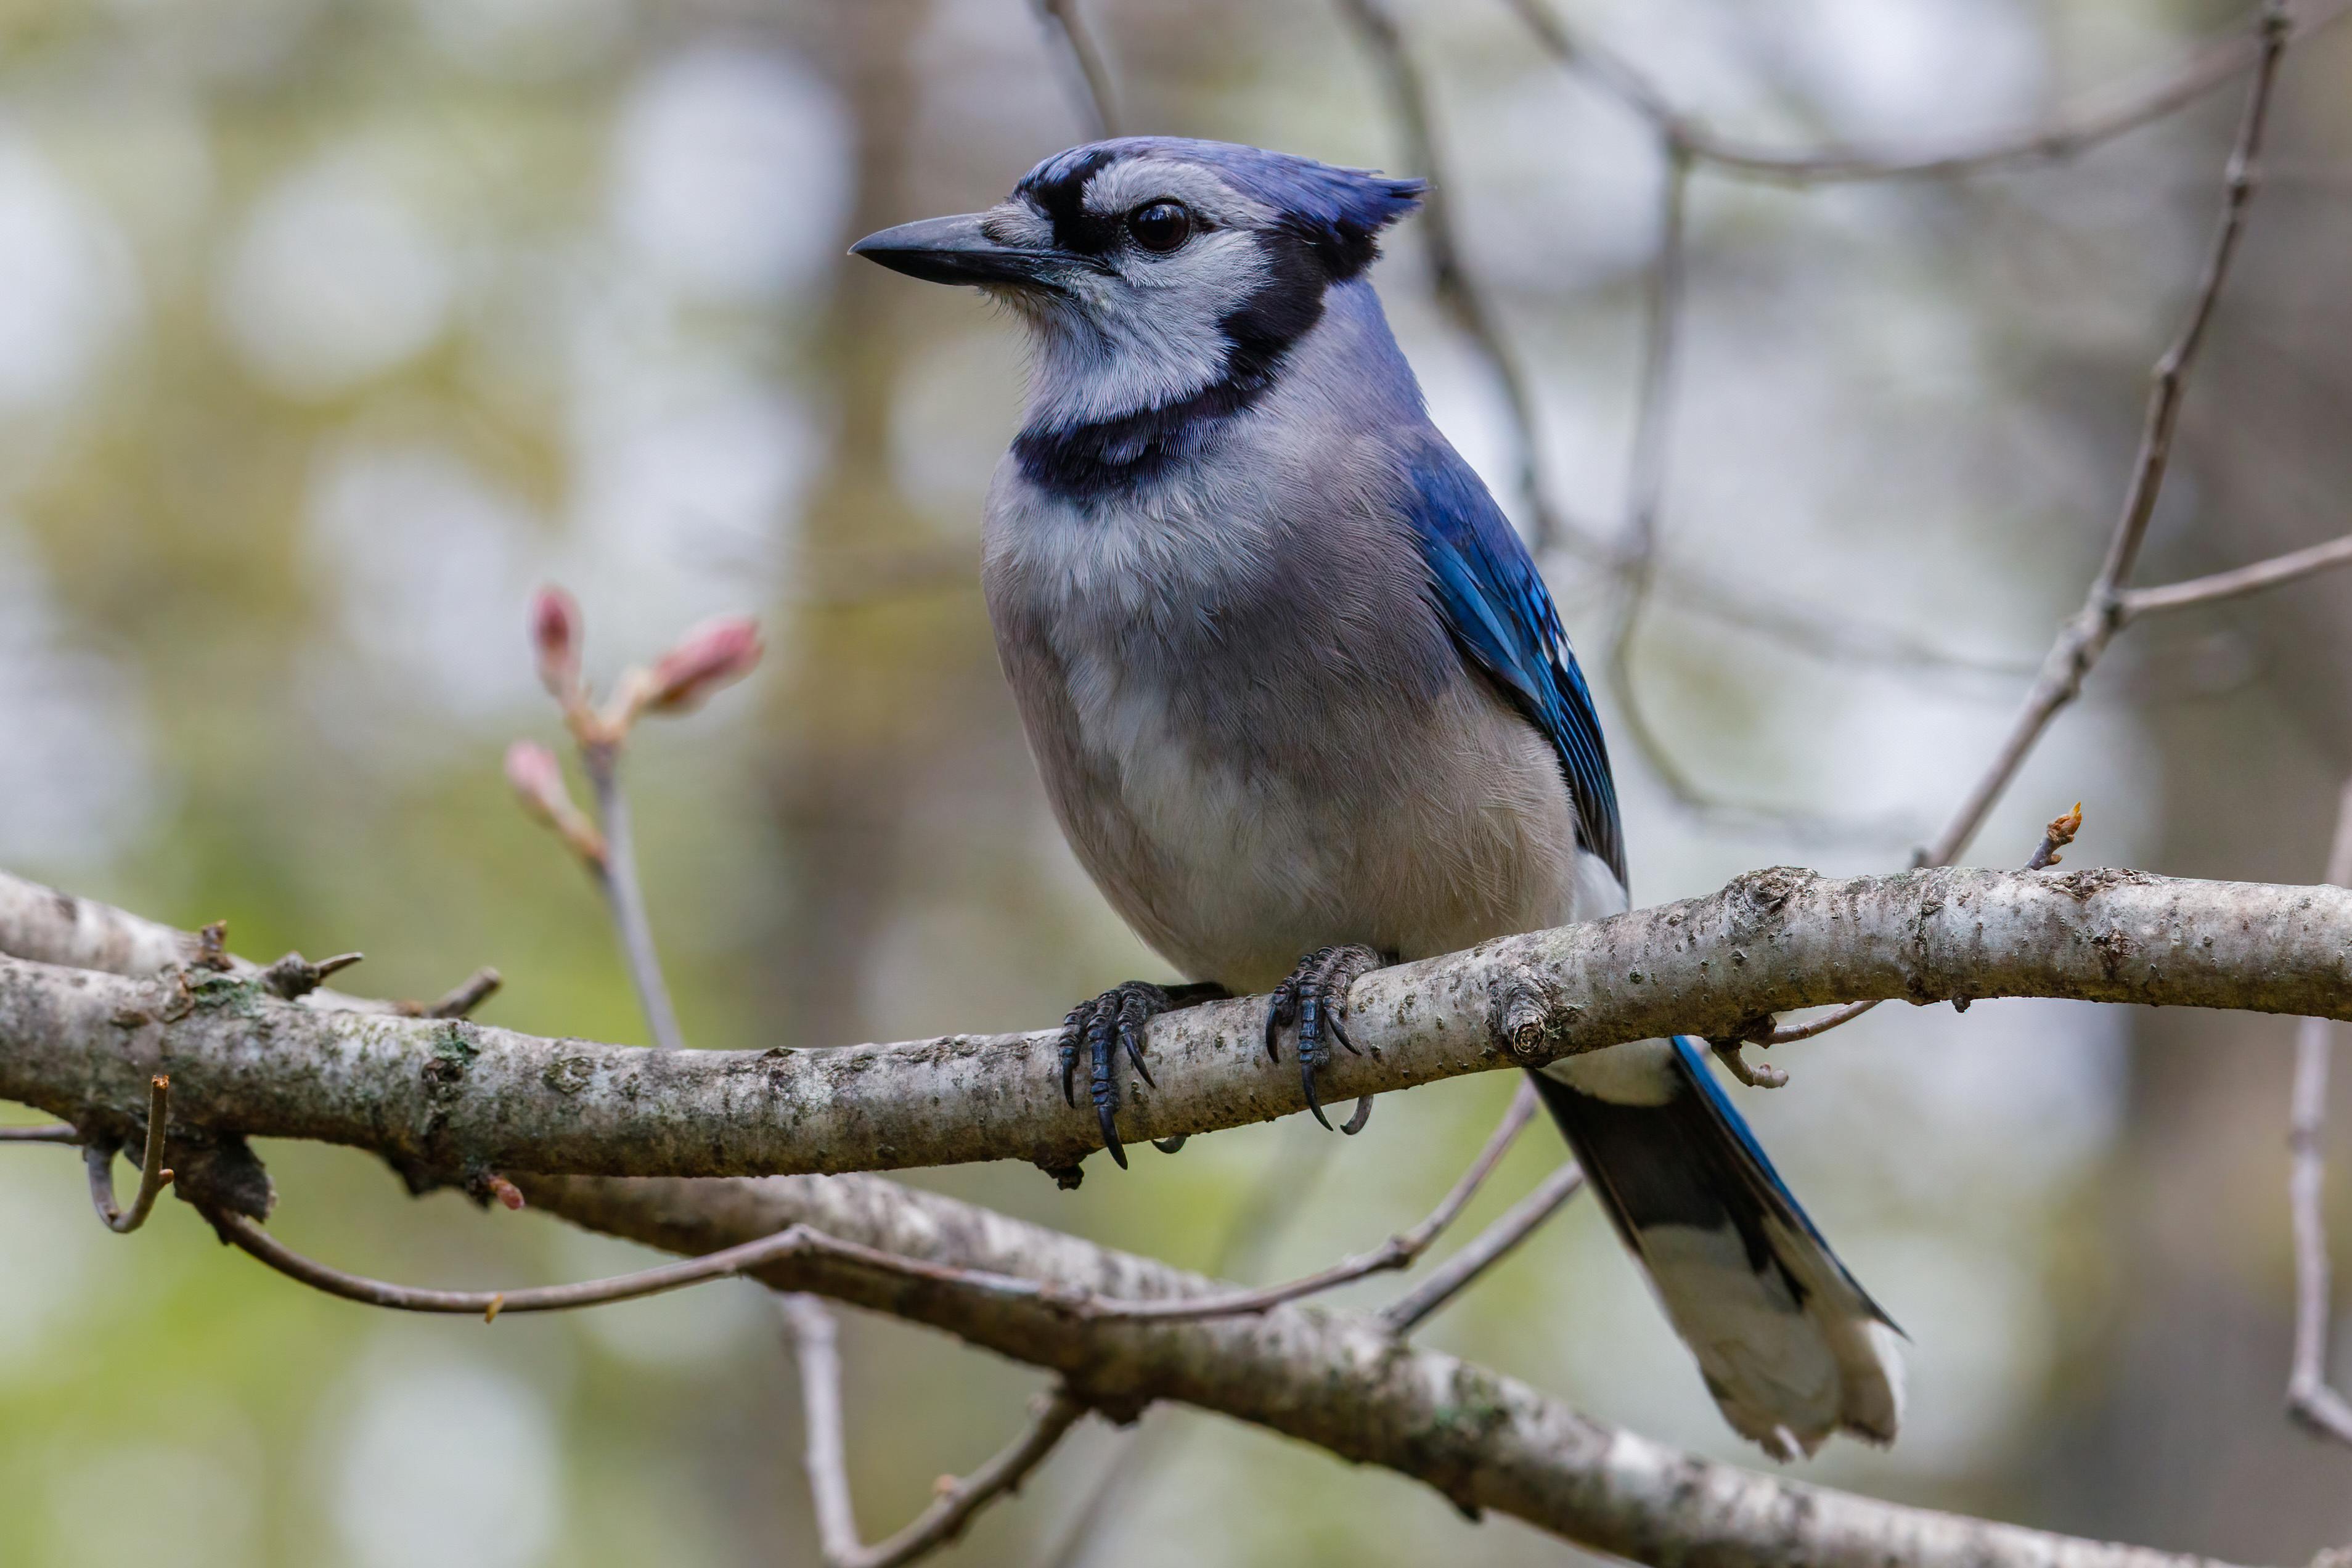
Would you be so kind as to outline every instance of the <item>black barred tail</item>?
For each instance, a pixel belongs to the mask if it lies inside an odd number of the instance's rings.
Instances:
[[[1893,1323],[1846,1270],[1790,1194],[1690,1039],[1643,1041],[1563,1060],[1531,1075],[1618,1231],[1644,1269],[1678,1334],[1696,1355],[1707,1386],[1732,1427],[1784,1460],[1810,1454],[1839,1429],[1883,1445],[1895,1439],[1902,1411],[1902,1365]]]

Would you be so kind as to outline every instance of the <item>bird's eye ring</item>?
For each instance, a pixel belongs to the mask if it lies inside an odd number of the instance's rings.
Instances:
[[[1138,244],[1153,252],[1167,253],[1179,247],[1192,236],[1194,221],[1189,211],[1178,202],[1163,200],[1150,203],[1132,211],[1127,218],[1127,228]]]

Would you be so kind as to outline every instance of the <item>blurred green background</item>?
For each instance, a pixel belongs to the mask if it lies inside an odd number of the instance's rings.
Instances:
[[[509,800],[498,763],[509,738],[558,739],[522,636],[530,591],[558,579],[579,594],[603,678],[712,612],[760,613],[772,651],[751,684],[642,736],[631,770],[654,913],[690,1039],[704,1046],[811,1045],[1040,1025],[1113,980],[1166,973],[1094,896],[1051,825],[996,672],[974,578],[981,491],[1017,419],[1021,349],[1007,318],[842,256],[869,228],[996,200],[1035,159],[1083,137],[1062,70],[1022,0],[0,0],[0,865],[186,925],[225,916],[242,952],[367,951],[359,989],[430,997],[486,962],[508,976],[485,1017],[537,1032],[642,1037],[593,891]],[[2238,97],[2235,89],[2059,169],[1810,193],[1696,181],[1689,313],[1664,510],[1665,552],[1789,612],[1943,650],[1931,660],[1819,656],[1662,595],[1633,647],[1638,689],[1679,765],[1737,810],[1690,810],[1619,740],[1638,897],[1664,900],[1772,861],[1848,872],[1900,866],[1981,763],[2102,549],[2136,434],[2145,375],[2194,279]],[[1740,1101],[1826,1231],[1914,1340],[1910,1420],[1890,1454],[1839,1444],[1795,1473],[1897,1498],[2246,1560],[2298,1561],[2352,1532],[2351,1461],[2286,1426],[2285,1021],[1990,1002],[1968,1012],[1894,1008],[1784,1057],[1793,1086]],[[739,1284],[559,1319],[410,1321],[310,1295],[225,1251],[176,1204],[131,1241],[92,1223],[72,1157],[32,1147],[0,1157],[0,1563],[446,1568],[813,1563],[792,1372],[766,1299]],[[2055,811],[2088,803],[2075,862],[2299,881],[2316,875],[2349,745],[2345,579],[2134,629],[2027,769],[1973,858],[2021,861]],[[1431,72],[1467,247],[1537,384],[1558,500],[1605,532],[1620,514],[1659,160],[1635,121],[1538,57],[1500,5],[1423,0],[1402,17]],[[2158,70],[2234,12],[2162,0],[1569,0],[1568,11],[1727,130],[1915,147],[2004,128]],[[2352,27],[2290,58],[2270,168],[2150,546],[2148,580],[2215,568],[2342,531],[2352,486]],[[1572,1552],[1506,1521],[1473,1528],[1433,1493],[1223,1422],[1155,1410],[1126,1483],[1087,1524],[1077,1515],[1128,1437],[1072,1443],[950,1556],[966,1563],[1559,1563]],[[1268,1279],[1317,1266],[1419,1217],[1483,1138],[1514,1086],[1496,1074],[1391,1099],[1359,1142],[1292,1122],[1206,1138],[1063,1194],[1029,1167],[924,1172],[919,1182],[1182,1263]],[[1402,169],[1404,154],[1357,42],[1323,4],[1103,0],[1085,12],[1115,66],[1129,123]],[[1589,1201],[1427,1331],[1599,1415],[1747,1463]],[[380,1164],[347,1152],[273,1145],[280,1235],[342,1266],[416,1282],[506,1285],[620,1270],[631,1249],[445,1194],[413,1203]],[[866,1533],[878,1538],[1011,1432],[1034,1376],[906,1326],[856,1319],[848,1329],[853,1463]],[[1421,234],[1408,222],[1378,279],[1441,423],[1521,517],[1499,392],[1431,301]],[[1565,559],[1553,580],[1581,647],[1606,645],[1613,584]],[[1496,1214],[1559,1156],[1532,1132],[1469,1217]]]

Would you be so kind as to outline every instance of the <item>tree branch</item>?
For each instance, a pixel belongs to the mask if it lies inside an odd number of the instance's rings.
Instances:
[[[1224,1414],[1425,1481],[1469,1510],[1493,1507],[1592,1547],[1647,1563],[1757,1568],[1795,1561],[1837,1568],[1899,1561],[1923,1568],[2190,1568],[2192,1560],[1881,1503],[1715,1465],[1585,1418],[1506,1377],[1401,1341],[1360,1314],[1295,1306],[1198,1321],[1091,1321],[1068,1308],[1074,1299],[1171,1300],[1224,1294],[1231,1287],[939,1196],[865,1176],[635,1182],[520,1174],[532,1205],[593,1228],[738,1268],[744,1246],[776,1249],[753,1273],[780,1290],[810,1290],[934,1327],[1059,1375],[1077,1402],[1118,1415],[1163,1398]],[[2168,881],[2119,871],[2053,879],[1954,871],[1841,882],[1780,870],[1742,879],[1727,894],[1375,974],[1359,988],[1366,1072],[1473,1070],[1495,1054],[1496,1030],[1537,1056],[1580,1043],[1595,1024],[1655,1035],[1658,1006],[1738,1009],[1789,980],[1753,981],[1836,952],[1825,987],[1902,978],[1901,994],[1927,1000],[1963,973],[1987,995],[2039,973],[2067,977],[2056,993],[2157,1001],[2228,1000],[2303,1013],[2352,1010],[2343,955],[2352,949],[2352,892]],[[738,1156],[744,1122],[805,1132],[811,1122],[755,1091],[681,1102],[673,1091],[702,1065],[738,1091],[741,1062],[860,1061],[846,1077],[802,1083],[856,1100],[856,1079],[910,1073],[917,1089],[1000,1129],[1021,1080],[940,1081],[957,1060],[1031,1066],[1044,1084],[1052,1035],[834,1053],[662,1053],[541,1041],[460,1023],[318,1015],[227,973],[131,980],[13,960],[0,966],[0,1095],[17,1096],[64,1060],[84,1072],[69,1098],[101,1122],[125,1060],[170,1058],[184,1129],[289,1130],[372,1149],[405,1144],[421,1085],[449,1129],[580,1115],[598,1136],[699,1169]],[[1223,1037],[1212,1007],[1155,1032],[1154,1043],[1228,1088],[1256,1070],[1255,1016],[1241,1007]],[[686,1155],[668,1117],[691,1110],[717,1155]],[[912,1104],[899,1107],[908,1144],[937,1140]],[[374,1093],[379,1120],[341,1121],[354,1093]],[[598,1096],[637,1089],[635,1128]],[[16,932],[37,951],[59,932]],[[2067,954],[2038,969],[2026,948]]]
[[[2171,114],[2259,64],[2266,47],[2267,5],[2248,26],[2201,45],[2172,72],[2138,90],[2116,95],[2110,103],[2068,113],[2018,132],[1920,153],[1880,153],[1851,148],[1781,152],[1717,133],[1699,119],[1675,108],[1648,77],[1622,58],[1575,33],[1543,0],[1505,0],[1538,40],[1561,64],[1581,74],[1691,156],[1728,176],[1797,186],[1921,177],[1948,177],[2062,161]],[[2289,20],[2292,37],[2306,37],[2332,24],[2352,7],[2346,0],[2320,0]]]
[[[617,742],[589,742],[580,747],[581,761],[590,780],[606,852],[589,868],[611,915],[634,990],[637,994],[655,1047],[667,1050],[683,1050],[685,1043],[658,957],[638,875],[629,804],[619,779],[620,746]]]
[[[2078,612],[2055,639],[2039,677],[1995,757],[1934,842],[1920,852],[1921,865],[1948,865],[1962,852],[2057,713],[2079,697],[2086,677],[2125,622],[2120,606],[2167,474],[2188,376],[2211,321],[2242,235],[2245,213],[2257,183],[2257,166],[2281,60],[2294,28],[2283,0],[2266,0],[2261,10],[2254,72],[2225,172],[2222,207],[2196,293],[2176,337],[2156,363],[2131,479],[2101,568]]]
[[[2143,615],[2168,611],[2246,595],[2342,565],[2352,564],[2352,535],[2347,535],[2247,565],[2174,584],[2125,591],[2118,596],[2118,620],[2126,623]]]
[[[1081,1323],[1045,1303],[907,1279],[813,1254],[781,1261],[759,1276],[781,1290],[807,1290],[928,1325],[1061,1376],[1076,1399],[1116,1416],[1164,1398],[1214,1411],[1426,1482],[1468,1511],[1495,1509],[1597,1550],[1650,1563],[1752,1568],[1803,1562],[1811,1568],[2213,1568],[2203,1560],[2072,1538],[1854,1497],[1710,1462],[1583,1416],[1519,1383],[1443,1353],[1402,1344],[1374,1321],[1349,1311],[1283,1305],[1261,1315],[1200,1321]],[[1023,1273],[1070,1290],[1172,1299],[1224,1292],[1230,1286],[879,1178],[855,1176],[704,1182],[530,1178],[530,1203],[588,1226],[674,1251],[701,1253],[798,1223],[885,1251],[962,1269]]]
[[[2306,1016],[2300,1025],[2290,1120],[2290,1203],[2296,1271],[2296,1310],[2293,1360],[2287,1396],[2288,1412],[2316,1432],[2352,1445],[2352,1405],[2326,1382],[2326,1353],[2329,1325],[2330,1268],[2323,1205],[2325,1166],[2324,1135],[2333,1029],[2326,1020]],[[2352,885],[2352,782],[2344,787],[2326,876],[2332,885]]]
[[[1543,475],[1538,418],[1532,381],[1507,345],[1507,336],[1491,299],[1466,263],[1454,220],[1450,182],[1443,175],[1427,88],[1386,0],[1339,0],[1340,16],[1354,28],[1379,69],[1391,113],[1404,139],[1407,166],[1420,171],[1429,181],[1422,198],[1422,235],[1428,252],[1433,297],[1486,365],[1507,402],[1520,490],[1528,508],[1532,548],[1538,556],[1570,543],[1585,552],[1609,553],[1609,546],[1570,521],[1554,504]]]
[[[1508,1255],[1581,1188],[1584,1176],[1573,1160],[1561,1164],[1541,1184],[1410,1291],[1380,1310],[1377,1318],[1389,1331],[1402,1337],[1444,1306]]]
[[[891,1537],[869,1548],[859,1541],[846,1465],[837,1331],[831,1312],[813,1297],[798,1293],[782,1296],[779,1303],[798,1363],[803,1393],[806,1449],[804,1459],[827,1568],[896,1568],[958,1538],[976,1512],[999,1497],[1015,1491],[1085,1414],[1085,1406],[1058,1389],[1037,1401],[1029,1425],[1010,1445],[967,1479],[943,1481],[942,1492],[922,1514]]]
[[[93,1206],[101,1221],[116,1234],[130,1234],[143,1226],[163,1188],[172,1182],[174,1173],[164,1165],[170,1097],[170,1079],[160,1074],[152,1079],[141,1167],[142,1178],[130,1210],[123,1210],[117,1205],[111,1166],[118,1146],[110,1142],[92,1141],[82,1145]]]
[[[1043,29],[1048,36],[1048,47],[1061,59],[1072,83],[1072,100],[1090,141],[1118,134],[1115,89],[1110,69],[1072,0],[1032,0]]]
[[[272,997],[255,979],[195,971],[137,980],[0,959],[0,1093],[78,1124],[137,1122],[154,1071],[173,1073],[176,1120],[199,1130],[321,1140],[378,1151],[412,1169],[456,1177],[478,1170],[685,1175],[892,1169],[1012,1157],[1063,1168],[1099,1144],[1091,1117],[1059,1100],[1054,1030],[820,1050],[664,1052],[530,1036],[468,1022],[326,1012]],[[1357,1097],[1677,1032],[1738,1038],[1766,1014],[1859,999],[1944,1000],[2022,994],[2352,1018],[2352,891],[2179,879],[2099,868],[2060,876],[1955,868],[1842,879],[1777,868],[1744,876],[1716,894],[1373,973],[1350,993],[1351,1032],[1362,1051],[1327,1068],[1326,1095]],[[1297,1075],[1265,1061],[1261,1001],[1197,1006],[1153,1021],[1147,1037],[1160,1087],[1137,1086],[1120,1112],[1131,1141],[1255,1123],[1305,1108]]]

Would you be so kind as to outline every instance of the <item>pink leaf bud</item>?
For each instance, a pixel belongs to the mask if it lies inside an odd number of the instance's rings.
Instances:
[[[591,868],[602,868],[608,850],[599,829],[571,800],[555,753],[534,742],[516,741],[509,747],[504,763],[508,780],[529,815],[554,830]]]
[[[578,689],[581,668],[582,616],[575,599],[562,587],[551,584],[541,588],[534,598],[531,610],[531,635],[540,679],[551,694],[567,700]]]
[[[555,753],[541,743],[519,740],[511,744],[505,757],[505,769],[508,780],[528,812],[537,818],[553,825],[571,805]]]
[[[656,662],[649,675],[646,710],[662,713],[682,713],[696,708],[713,692],[750,673],[764,652],[756,624],[751,617],[730,616],[710,620],[691,631]]]

